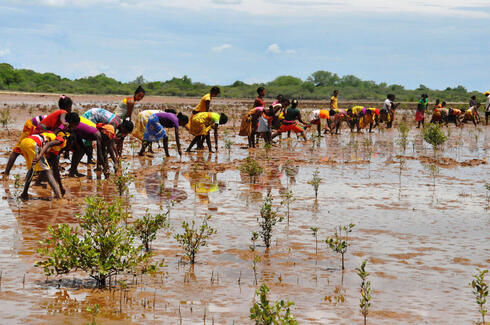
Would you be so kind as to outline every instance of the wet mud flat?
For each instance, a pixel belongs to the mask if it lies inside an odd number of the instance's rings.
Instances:
[[[67,193],[64,199],[52,201],[50,188],[31,186],[32,201],[17,201],[13,175],[0,189],[2,207],[0,257],[1,284],[0,291],[0,319],[7,324],[25,323],[84,324],[94,319],[101,324],[131,323],[196,324],[249,324],[249,310],[253,303],[256,286],[252,266],[253,256],[249,249],[251,233],[259,230],[260,208],[268,192],[274,197],[274,204],[284,216],[286,208],[280,205],[281,195],[290,189],[296,200],[290,204],[290,218],[276,224],[271,247],[267,252],[259,240],[257,250],[262,259],[257,265],[257,281],[268,285],[274,300],[287,299],[296,303],[291,310],[301,324],[346,324],[361,323],[362,317],[359,312],[359,279],[354,270],[366,259],[374,296],[367,322],[374,324],[465,324],[479,319],[469,284],[477,268],[490,268],[489,193],[485,186],[489,181],[488,165],[490,132],[488,127],[467,125],[462,128],[449,127],[450,138],[435,158],[431,147],[421,139],[420,130],[411,127],[406,151],[398,145],[399,130],[376,129],[374,133],[351,134],[345,127],[339,135],[315,139],[310,129],[307,143],[293,136],[288,140],[284,138],[267,151],[263,148],[245,149],[247,139],[236,136],[242,110],[240,104],[230,108],[223,105],[233,120],[221,130],[219,153],[195,152],[178,157],[171,133],[171,157],[163,160],[163,150],[154,145],[155,153],[137,157],[139,143],[133,139],[126,142],[124,162],[135,180],[130,186],[133,219],[140,217],[148,210],[155,213],[166,209],[170,198],[174,201],[170,214],[171,232],[181,232],[181,222],[194,220],[199,224],[203,216],[211,215],[210,225],[218,231],[199,253],[194,268],[185,262],[183,251],[172,236],[162,231],[152,245],[156,258],[165,258],[167,266],[155,275],[134,276],[123,274],[116,280],[125,279],[128,286],[97,290],[84,272],[47,278],[33,265],[39,258],[36,252],[40,240],[46,237],[48,226],[63,223],[76,224],[75,214],[83,212],[84,197],[92,195],[114,196],[117,191],[111,178],[98,180],[92,166],[81,165],[80,171],[89,176],[79,179],[63,178]],[[340,271],[340,257],[329,250],[324,241],[326,237],[333,235],[335,225],[355,223],[346,255],[346,271]],[[28,114],[17,108],[11,108],[15,119],[9,127],[11,134],[2,131],[0,167],[4,168],[9,153]],[[240,171],[239,166],[250,155],[265,169],[260,176],[252,178]],[[309,182],[317,168],[322,179],[317,200]],[[11,174],[25,175],[24,161],[20,157]],[[319,227],[317,252],[310,227]],[[93,316],[87,309],[100,304],[100,312]],[[182,129],[184,149],[191,139]],[[233,142],[229,151],[223,146],[225,137]],[[68,169],[68,161],[62,158],[62,166]]]

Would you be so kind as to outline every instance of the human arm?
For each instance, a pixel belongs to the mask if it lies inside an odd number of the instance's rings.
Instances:
[[[206,100],[205,104],[206,106],[206,112],[209,112],[210,110],[210,103],[211,101],[210,100]]]
[[[37,163],[50,148],[62,144],[61,142],[57,140],[53,140],[46,143],[43,147],[41,151],[33,160],[33,165]]]
[[[59,118],[62,125],[65,125],[63,126],[68,127],[69,125],[69,124],[66,120],[66,113],[62,113]]]
[[[173,129],[175,129],[175,139],[177,146],[178,152],[181,157],[182,154],[180,141],[179,132],[179,127],[177,126]]]

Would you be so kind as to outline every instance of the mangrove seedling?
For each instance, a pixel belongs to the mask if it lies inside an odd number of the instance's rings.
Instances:
[[[228,155],[230,155],[232,147],[234,143],[234,142],[227,137],[226,137],[224,141],[224,145],[227,151],[228,151]]]
[[[270,247],[273,229],[277,222],[281,222],[282,218],[278,216],[277,210],[273,210],[272,204],[273,198],[269,193],[265,200],[260,212],[261,216],[259,223],[260,229],[260,235],[267,249]]]
[[[47,276],[55,274],[60,275],[79,270],[83,270],[96,281],[99,288],[104,288],[106,284],[106,279],[122,272],[126,272],[134,269],[147,259],[149,255],[142,252],[142,247],[135,244],[135,238],[131,231],[125,224],[128,215],[124,212],[122,199],[116,199],[108,202],[105,198],[90,197],[86,199],[87,206],[83,215],[76,215],[80,222],[79,227],[72,227],[66,224],[60,224],[54,227],[50,225],[48,229],[50,237],[41,243],[42,247],[37,251],[44,259],[34,265],[42,268]]]
[[[120,172],[115,176],[114,183],[117,187],[119,196],[121,197],[128,191],[129,187],[129,185],[133,182],[134,178],[132,177],[128,171],[127,167],[123,167],[125,168],[119,168]]]
[[[400,135],[400,139],[399,137],[398,144],[403,148],[403,152],[405,152],[408,144],[408,138],[409,128],[408,124],[404,121],[402,121],[399,126],[398,128]]]
[[[253,255],[252,265],[252,269],[254,274],[254,284],[257,285],[257,263],[260,262],[260,256],[256,255],[256,242],[258,238],[258,233],[256,232],[252,232],[252,238],[251,236],[252,245],[249,246],[249,248]]]
[[[168,221],[169,209],[166,212],[153,215],[147,212],[142,218],[135,221],[132,227],[132,231],[134,235],[140,239],[144,247],[146,252],[151,252],[151,243],[156,237],[157,232],[162,229],[169,227]]]
[[[359,268],[356,268],[356,274],[360,277],[362,281],[360,287],[360,311],[364,318],[364,325],[368,324],[367,323],[367,316],[369,312],[369,308],[371,305],[371,282],[366,280],[369,275],[370,274],[366,272],[365,267],[367,261],[365,259]]]
[[[342,270],[345,270],[344,263],[344,256],[347,249],[349,245],[348,238],[348,233],[352,232],[355,225],[352,223],[345,226],[340,225],[336,227],[334,237],[329,237],[325,240],[326,244],[330,247],[330,249],[337,253],[341,254],[342,264]]]
[[[256,176],[260,175],[263,171],[263,169],[256,160],[250,157],[247,157],[245,161],[242,164],[240,168],[241,171],[249,175],[250,176]]]
[[[290,210],[290,204],[297,199],[293,197],[293,194],[292,190],[288,190],[288,191],[282,194],[281,196],[282,200],[280,204],[282,205],[286,205],[287,213],[287,218],[289,224]]]
[[[478,273],[474,276],[474,280],[469,284],[473,289],[473,294],[477,303],[479,312],[481,314],[482,320],[480,324],[485,325],[485,316],[487,312],[485,308],[486,300],[489,290],[488,285],[485,281],[485,276],[488,272],[488,270],[483,270],[477,269]]]
[[[99,304],[95,304],[91,306],[87,306],[85,309],[87,312],[91,314],[92,321],[89,323],[87,324],[90,325],[96,325],[95,317],[99,314],[100,310],[100,306]]]
[[[8,109],[4,109],[0,110],[0,123],[2,126],[2,127],[7,129],[8,135],[10,135],[10,132],[8,126],[11,122],[10,112],[10,108],[6,108]]]
[[[315,194],[315,198],[319,197],[318,196],[318,191],[319,187],[322,182],[322,178],[319,176],[320,172],[319,172],[318,168],[313,172],[312,177],[313,178],[309,181],[307,182],[313,187]]]
[[[190,264],[195,264],[196,255],[199,251],[201,247],[207,246],[207,241],[212,235],[217,233],[217,231],[207,224],[211,217],[212,216],[207,216],[203,218],[203,221],[200,227],[196,229],[194,219],[190,224],[185,221],[182,222],[183,234],[175,234],[174,237],[184,250],[186,255],[189,260]]]
[[[295,318],[291,313],[290,308],[295,303],[288,301],[281,300],[276,302],[268,300],[268,294],[271,290],[264,283],[255,291],[259,301],[254,303],[250,310],[250,319],[255,321],[255,325],[297,325],[298,323]]]
[[[312,234],[315,239],[315,254],[317,254],[317,249],[318,235],[319,227],[311,227]]]
[[[425,141],[431,145],[432,145],[434,153],[434,157],[436,156],[436,152],[438,148],[446,142],[448,138],[447,137],[444,133],[440,126],[436,124],[431,124],[423,130],[423,137]]]

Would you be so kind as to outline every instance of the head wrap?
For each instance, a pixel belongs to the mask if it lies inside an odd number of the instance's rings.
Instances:
[[[109,124],[103,124],[99,123],[98,125],[97,123],[97,129],[98,129],[110,139],[112,140],[115,136],[115,130],[113,126]]]

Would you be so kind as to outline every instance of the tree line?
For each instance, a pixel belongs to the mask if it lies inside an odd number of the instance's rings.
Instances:
[[[406,89],[402,85],[363,80],[353,75],[340,76],[328,71],[316,71],[304,80],[290,75],[280,76],[269,82],[248,84],[237,79],[232,85],[221,85],[221,96],[225,97],[246,98],[255,97],[257,87],[262,86],[266,87],[268,97],[274,97],[279,94],[300,99],[329,99],[334,89],[339,89],[342,100],[366,100],[383,101],[388,93],[394,93],[398,101],[417,101],[422,93],[426,93],[432,100],[437,98],[450,102],[467,102],[473,94],[482,102],[486,99],[479,91],[469,91],[461,85],[454,88],[448,87],[443,90],[434,90],[422,85],[415,89]],[[142,75],[130,82],[121,82],[102,74],[76,79],[63,78],[53,73],[40,73],[27,69],[17,69],[7,63],[0,63],[0,90],[13,91],[57,93],[84,94],[131,94],[138,85],[143,85],[148,95],[177,96],[200,96],[209,91],[210,85],[198,82],[193,82],[187,75],[180,78],[175,77],[166,81],[146,81]]]

